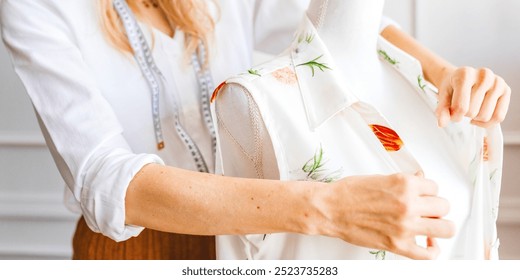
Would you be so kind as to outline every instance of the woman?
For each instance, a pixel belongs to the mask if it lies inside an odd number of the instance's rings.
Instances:
[[[444,216],[448,210],[447,202],[436,195],[436,184],[421,177],[404,175],[353,177],[325,186],[319,183],[266,181],[222,177],[194,171],[210,171],[214,170],[212,123],[206,117],[208,92],[212,86],[210,80],[219,81],[250,67],[253,45],[276,53],[275,45],[286,46],[288,41],[279,40],[271,35],[294,31],[303,10],[300,3],[292,6],[289,1],[219,1],[217,6],[211,1],[135,0],[66,1],[3,0],[1,14],[3,39],[12,55],[15,69],[25,85],[36,111],[42,130],[55,161],[68,187],[70,200],[83,214],[74,238],[74,258],[156,259],[169,258],[214,258],[212,239],[201,240],[163,232],[197,235],[288,232],[334,236],[355,244],[388,250],[413,258],[430,259],[436,256],[438,247],[421,248],[415,245],[414,237],[420,231],[433,238],[452,236],[453,228],[449,221],[424,217],[420,210],[396,211],[400,209],[415,209],[427,199],[436,218]],[[446,111],[455,120],[467,114],[484,126],[501,121],[507,110],[509,91],[504,82],[489,71],[478,71],[471,68],[455,69],[432,55],[396,29],[390,29],[389,39],[414,55],[429,61],[428,78],[445,90],[440,117],[441,122],[446,121]],[[363,222],[355,219],[358,213],[376,210],[375,221],[358,232],[349,230]],[[376,209],[365,209],[355,198],[368,193],[380,202]]]

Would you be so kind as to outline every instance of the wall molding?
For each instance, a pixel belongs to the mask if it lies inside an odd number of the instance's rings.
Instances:
[[[46,144],[44,139],[40,131],[25,131],[21,132],[13,131],[0,131],[0,147],[13,147],[20,148],[26,147],[31,148],[35,147],[40,148],[45,147],[46,149]]]
[[[516,146],[520,145],[520,131],[505,131],[503,132],[504,136],[504,145],[507,146]]]
[[[0,147],[46,147],[45,141],[40,131],[25,131],[21,132],[11,131],[0,131]],[[513,130],[509,131],[503,131],[504,139],[504,146],[516,146],[520,145],[520,130]]]
[[[72,253],[71,240],[72,236],[72,232],[80,215],[71,212],[64,206],[63,199],[63,195],[59,193],[22,194],[8,193],[0,193],[0,229],[8,230],[0,233],[0,259],[19,260],[27,259],[34,260],[43,260],[47,259],[52,260],[71,259]],[[31,231],[27,232],[27,228],[32,228],[32,225],[37,225],[34,230],[44,231],[41,233]],[[19,234],[24,237],[24,242],[20,242],[20,237],[16,237]],[[23,225],[18,231],[17,228],[21,225]]]
[[[32,221],[55,222],[74,222],[79,218],[79,214],[73,213],[66,208],[63,201],[63,195],[51,194],[20,194],[8,193],[6,194],[0,194],[0,221],[7,221],[11,220],[20,221]]]
[[[498,225],[520,225],[520,197],[502,197],[500,200],[498,216]]]
[[[47,247],[43,246],[37,247],[30,245],[16,244],[16,246],[12,246],[0,245],[0,259],[11,260],[70,260],[72,255],[72,249],[69,247],[57,248],[57,246]]]

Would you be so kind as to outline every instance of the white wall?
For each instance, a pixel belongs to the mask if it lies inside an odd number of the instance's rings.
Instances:
[[[0,43],[0,259],[65,259],[71,257],[71,235],[73,231],[76,217],[67,211],[63,205],[62,199],[63,193],[63,182],[46,147],[36,122],[32,107],[22,85],[11,68],[11,64],[3,45]]]
[[[515,172],[519,170],[520,162],[520,101],[514,97],[520,86],[520,18],[513,13],[520,11],[520,1],[514,0],[387,0],[386,13],[399,22],[403,29],[415,35],[424,44],[458,65],[487,66],[506,78],[513,90],[511,111],[503,126],[506,135],[505,166],[499,228],[499,235],[502,245],[500,250],[502,259],[520,259],[520,244],[514,240],[520,233],[520,190],[516,183]],[[75,226],[76,216],[68,212],[62,205],[63,183],[44,144],[29,101],[21,84],[13,72],[4,47],[0,43],[0,259],[65,259],[71,256],[71,236]]]

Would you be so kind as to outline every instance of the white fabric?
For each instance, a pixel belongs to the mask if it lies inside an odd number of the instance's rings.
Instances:
[[[166,90],[161,97],[161,116],[166,142],[165,150],[157,151],[154,137],[149,88],[133,58],[120,52],[107,42],[100,27],[96,1],[88,0],[60,1],[54,0],[2,0],[1,19],[3,39],[13,58],[14,67],[24,84],[35,108],[46,140],[58,167],[67,185],[69,207],[81,210],[90,228],[118,241],[138,235],[143,228],[125,225],[125,193],[130,180],[145,164],[157,163],[195,170],[192,160],[173,128],[171,99],[178,98],[182,107],[181,121],[201,149],[212,170],[214,164],[209,135],[201,115],[197,83],[192,67],[184,64],[182,32],[177,31],[174,40],[154,29],[142,25],[150,44],[154,46],[153,55],[166,80]],[[220,4],[220,19],[216,25],[215,42],[211,49],[213,78],[217,82],[235,73],[243,71],[251,65],[253,47],[257,46],[264,51],[279,52],[289,44],[308,1],[288,0],[277,10],[276,0],[246,1],[222,0]]]
[[[222,174],[231,176],[256,177],[270,169],[277,169],[279,178],[275,178],[277,172],[270,171],[268,178],[287,180],[316,180],[327,181],[350,175],[373,174],[387,174],[404,171],[397,167],[395,160],[381,144],[354,108],[358,99],[372,104],[382,113],[420,165],[426,176],[439,184],[441,195],[450,201],[451,211],[447,218],[455,222],[458,231],[453,239],[438,239],[441,249],[440,259],[475,259],[498,258],[498,243],[496,225],[500,187],[502,156],[502,138],[499,126],[486,130],[464,123],[451,125],[445,129],[438,129],[433,111],[437,103],[430,84],[425,83],[420,63],[381,38],[374,53],[379,52],[385,79],[372,82],[384,83],[386,91],[382,93],[366,92],[354,94],[334,70],[349,61],[334,61],[310,22],[306,18],[298,34],[314,37],[311,43],[297,39],[289,52],[268,63],[253,67],[254,74],[242,74],[228,80],[217,96],[213,111],[219,120],[219,155]],[[217,240],[217,255],[221,259],[382,259],[382,252],[366,248],[361,248],[333,238],[280,233],[267,235],[219,236]],[[260,130],[246,133],[266,138],[261,148],[251,149],[250,139],[237,125],[256,118],[261,118]],[[305,165],[322,148],[325,163],[321,174],[310,176],[302,171]],[[262,157],[261,163],[252,164],[246,160],[240,161],[240,155],[255,150],[270,151],[275,157]],[[313,78],[310,67],[301,64],[317,58],[331,69],[320,71],[315,65]],[[387,252],[386,259],[400,258]],[[241,109],[240,104],[249,104]],[[244,103],[233,99],[249,101]]]

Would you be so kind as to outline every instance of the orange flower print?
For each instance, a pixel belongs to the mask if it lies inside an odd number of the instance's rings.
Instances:
[[[487,137],[484,137],[483,145],[482,149],[482,153],[483,161],[487,161],[489,160],[488,147],[488,142]]]
[[[297,83],[297,79],[296,75],[292,69],[288,67],[287,67],[280,69],[273,72],[272,75],[276,80],[284,84],[292,85]]]
[[[215,89],[210,100],[210,103],[214,103],[213,102],[216,98],[219,92],[224,86],[226,83],[226,81],[223,82],[215,88]]]
[[[388,152],[392,152],[399,151],[402,147],[404,144],[397,133],[393,130],[387,127],[379,125],[373,124],[369,125],[376,136],[380,141],[384,147]]]

